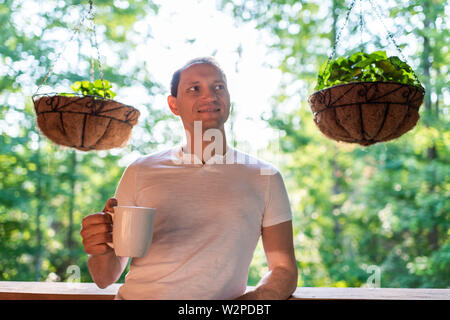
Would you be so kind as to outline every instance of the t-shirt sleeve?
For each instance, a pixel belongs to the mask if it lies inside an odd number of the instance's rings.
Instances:
[[[268,175],[268,183],[266,193],[266,206],[263,219],[262,226],[266,227],[278,224],[287,221],[292,220],[292,213],[288,196],[287,191],[281,174],[277,169],[275,173],[276,174]]]
[[[133,163],[126,168],[123,173],[115,192],[115,197],[117,200],[119,206],[136,206],[135,196],[136,194],[136,174],[137,166]]]

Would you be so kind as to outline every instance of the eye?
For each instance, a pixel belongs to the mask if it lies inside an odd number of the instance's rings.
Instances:
[[[221,90],[225,89],[225,86],[222,84],[217,84],[215,87],[216,90]]]
[[[197,85],[190,87],[186,90],[189,92],[198,92],[200,89],[201,88]]]

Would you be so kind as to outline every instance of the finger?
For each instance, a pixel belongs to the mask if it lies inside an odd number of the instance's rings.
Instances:
[[[107,223],[111,223],[111,219],[108,219],[109,215],[107,213],[106,216],[103,212],[101,213],[96,213],[86,216],[82,221],[82,227],[85,228],[89,227],[90,225],[103,224]]]
[[[113,229],[112,225],[108,223],[105,223],[101,224],[91,225],[81,230],[80,233],[83,239],[88,239],[94,235],[104,233],[111,233]]]
[[[106,244],[101,244],[94,246],[86,248],[85,247],[85,251],[87,254],[94,255],[101,255],[111,251],[113,251],[113,249],[109,246]]]
[[[83,239],[83,245],[87,248],[91,248],[98,245],[103,244],[105,244],[109,242],[113,242],[113,238],[112,233],[99,233],[101,234],[96,234],[89,237],[85,239]]]
[[[104,207],[103,212],[114,212],[113,206],[114,207],[118,205],[117,199],[113,198],[109,198]]]
[[[110,214],[106,212],[104,212],[103,215],[107,224],[112,224],[113,222],[111,214]],[[108,212],[113,212],[113,210],[109,210]]]

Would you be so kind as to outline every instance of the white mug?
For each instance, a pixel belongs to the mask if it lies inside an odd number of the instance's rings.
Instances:
[[[143,257],[148,250],[152,241],[154,223],[154,219],[156,212],[155,208],[128,206],[116,206],[114,209],[114,213],[108,212],[112,217],[113,221],[113,243],[107,243],[114,249],[117,256],[128,257]]]

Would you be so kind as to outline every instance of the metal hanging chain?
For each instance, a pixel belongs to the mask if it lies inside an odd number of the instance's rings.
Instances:
[[[374,4],[372,0],[369,0],[370,3],[377,16],[381,23],[384,27],[387,33],[390,40],[394,45],[398,51],[402,60],[406,62],[407,61],[408,61],[404,55],[400,47],[397,43],[393,35],[388,29],[384,20],[381,14],[382,11],[378,4],[376,5]],[[411,68],[413,74],[417,82],[421,85],[422,85],[418,77],[413,69]]]
[[[89,61],[90,67],[90,81],[93,82],[95,81],[95,62],[93,57],[92,55]],[[92,42],[92,38],[90,38],[91,49],[92,48],[94,47],[94,43]]]
[[[359,0],[359,10],[360,8],[359,16],[359,20],[360,38],[360,44],[362,50],[363,48],[363,33],[364,23],[362,11],[362,0]]]
[[[95,81],[95,65],[94,58],[92,53],[91,51],[91,56],[89,61],[90,63],[90,81],[93,82]],[[88,30],[90,33],[89,41],[91,46],[91,49],[94,48],[93,36],[92,35],[93,16],[91,16],[88,18],[91,22],[91,27],[89,28],[88,26]],[[93,3],[89,2],[90,6],[89,8],[89,12],[93,15]]]
[[[95,14],[93,6],[93,0],[89,0],[89,12],[90,14],[88,19],[90,20],[91,24],[91,45],[93,42],[93,46],[96,50],[97,56],[97,61],[99,69],[100,79],[102,83],[104,91],[105,90],[104,81],[103,69],[102,68],[100,53],[96,34],[96,27],[94,17],[95,19]],[[93,64],[92,62],[91,69],[91,77],[93,77]]]
[[[336,48],[340,40],[341,35],[343,30],[347,24],[349,19],[350,14],[355,4],[356,0],[352,0],[352,1],[348,9],[345,20],[343,25],[338,32],[335,39],[331,54],[328,58],[327,63],[325,69],[326,70],[333,57],[334,57],[336,52]]]
[[[97,40],[94,19],[95,16],[93,4],[93,0],[89,0],[89,8],[87,14],[83,15],[68,41],[66,41],[64,45],[51,64],[48,71],[45,75],[43,79],[40,83],[34,95],[37,95],[40,89],[47,81],[50,75],[53,71],[55,65],[60,58],[62,54],[65,50],[67,46],[67,44],[73,40],[75,36],[79,33],[85,19],[90,20],[91,24],[91,36],[90,40],[91,46],[96,49],[98,66],[99,68],[100,78],[102,82],[103,88],[105,91],[104,81],[104,77],[100,58],[100,54]],[[91,74],[91,78],[93,78],[94,70],[93,71],[94,66],[93,59],[92,57],[91,64],[91,68],[90,72]]]
[[[72,33],[71,37],[69,39],[64,45],[51,64],[48,70],[43,79],[38,86],[37,91],[36,89],[35,95],[37,94],[40,89],[46,82],[48,78],[53,71],[54,67],[56,63],[60,58],[62,54],[65,50],[67,46],[67,44],[73,40],[74,38],[79,32],[87,15],[87,14],[82,16],[78,24]]]

